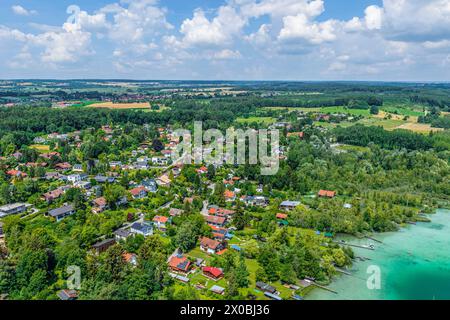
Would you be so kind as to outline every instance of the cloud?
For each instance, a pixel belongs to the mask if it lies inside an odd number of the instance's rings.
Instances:
[[[33,10],[28,10],[23,7],[19,5],[13,5],[11,8],[14,14],[24,16],[28,16],[37,14],[37,11]]]
[[[213,58],[219,60],[230,60],[239,59],[242,57],[240,52],[236,50],[236,51],[231,50],[227,49],[224,49],[214,54]]]
[[[217,15],[211,21],[206,17],[204,11],[200,9],[195,10],[192,18],[184,20],[180,28],[180,32],[184,35],[182,41],[183,45],[189,47],[198,45],[199,46],[206,46],[210,45],[219,46],[230,44],[234,37],[238,35],[247,22],[246,19],[237,13],[236,9],[230,6],[221,6],[218,11]]]

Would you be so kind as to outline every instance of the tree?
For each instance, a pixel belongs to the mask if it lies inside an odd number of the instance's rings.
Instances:
[[[249,283],[249,279],[248,278],[250,274],[249,273],[243,255],[240,255],[239,262],[235,269],[236,276],[236,280],[237,284],[240,288],[244,288],[248,287]]]
[[[240,201],[237,202],[236,211],[233,217],[233,223],[237,230],[243,230],[245,227],[247,223],[247,217],[240,203]]]
[[[164,150],[164,146],[162,142],[158,139],[154,139],[152,142],[152,148],[157,152],[162,152],[160,151]]]
[[[104,194],[106,200],[110,208],[114,209],[118,206],[116,205],[119,200],[125,196],[126,192],[125,188],[121,185],[113,184],[114,185],[110,185],[106,186]]]
[[[373,115],[378,115],[379,113],[379,107],[376,105],[372,105],[370,108],[370,113]]]

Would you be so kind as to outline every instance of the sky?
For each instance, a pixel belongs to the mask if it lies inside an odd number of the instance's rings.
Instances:
[[[197,80],[315,80],[408,81],[450,81],[450,0],[69,0],[0,0],[0,79],[90,79]]]

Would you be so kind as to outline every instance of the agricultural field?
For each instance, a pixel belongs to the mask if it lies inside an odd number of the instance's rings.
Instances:
[[[151,107],[149,103],[148,102],[130,103],[119,103],[107,102],[103,102],[101,103],[96,103],[88,105],[89,108],[96,108],[117,109],[150,109]]]

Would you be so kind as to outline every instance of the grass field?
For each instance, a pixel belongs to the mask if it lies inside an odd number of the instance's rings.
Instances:
[[[444,131],[444,129],[442,128],[432,128],[430,124],[414,123],[406,123],[396,128],[399,129],[404,129],[413,131],[419,133],[426,133],[433,132]]]
[[[48,152],[50,151],[50,147],[47,145],[43,145],[37,144],[35,145],[30,145],[30,148],[37,150],[39,152],[43,153]]]
[[[268,125],[273,123],[277,120],[271,117],[250,117],[248,118],[238,118],[235,120],[239,123],[245,123],[243,124],[253,123],[253,122],[266,124]]]
[[[101,103],[96,103],[88,105],[89,108],[98,108],[117,109],[150,109],[150,105],[148,102],[140,103],[118,103],[108,102],[105,102]]]

